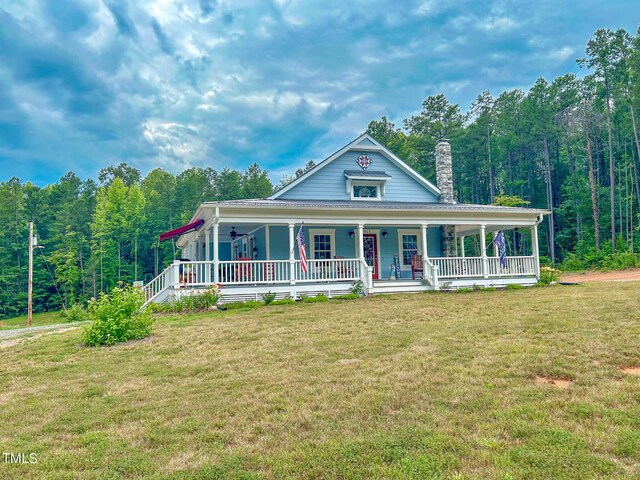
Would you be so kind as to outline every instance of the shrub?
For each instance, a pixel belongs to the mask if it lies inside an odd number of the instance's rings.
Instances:
[[[551,267],[541,267],[540,272],[540,283],[547,285],[558,281],[559,277],[562,272],[558,270]]]
[[[276,297],[276,293],[272,292],[269,291],[269,292],[262,294],[261,296],[265,305],[269,305],[270,304],[274,301]]]
[[[76,303],[64,311],[63,310],[62,316],[66,322],[77,322],[89,320],[89,315],[85,308],[80,304]]]
[[[152,307],[152,312],[160,311],[165,312],[179,313],[182,312],[193,312],[209,310],[213,307],[217,305],[221,295],[218,287],[215,285],[207,290],[192,290],[188,295],[184,295],[170,303],[160,306]]]
[[[325,302],[329,300],[329,298],[325,295],[320,294],[314,297],[305,297],[301,299],[301,302],[308,303],[312,303]]]
[[[351,290],[351,293],[359,296],[363,295],[363,287],[362,282],[358,281],[353,286]]]
[[[283,299],[275,300],[270,303],[270,305],[289,305],[294,304],[296,303],[294,299],[290,298],[285,298]]]
[[[361,298],[360,294],[350,293],[349,294],[345,294],[332,297],[333,299],[342,300],[353,300]]]
[[[88,313],[93,322],[84,329],[82,335],[83,343],[88,346],[111,345],[121,342],[143,338],[149,336],[152,330],[153,318],[150,311],[141,308],[144,302],[144,295],[142,291],[129,285],[114,288],[110,294],[101,293],[98,299],[92,300],[88,306]]]
[[[465,293],[472,292],[476,289],[472,288],[468,288],[469,287],[465,288],[459,288],[456,290],[454,291],[457,293]]]
[[[507,290],[518,290],[526,288],[523,285],[519,284],[508,284],[506,287]]]
[[[637,267],[640,262],[637,255],[629,251],[616,251],[616,252],[606,256],[602,262],[602,267],[605,269],[616,270],[620,270]]]

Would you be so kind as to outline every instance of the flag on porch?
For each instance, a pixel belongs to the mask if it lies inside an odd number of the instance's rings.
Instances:
[[[300,262],[301,270],[304,273],[306,273],[308,269],[307,262],[306,249],[304,231],[304,222],[303,222],[296,237]]]
[[[496,236],[493,241],[498,248],[498,252],[500,260],[500,264],[502,268],[506,268],[507,264],[506,255],[506,244],[504,232],[501,229]]]

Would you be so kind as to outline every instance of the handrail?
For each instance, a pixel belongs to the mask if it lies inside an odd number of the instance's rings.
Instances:
[[[171,277],[171,273],[175,265],[171,264],[157,276],[146,285],[143,288],[145,299],[143,306],[145,306],[156,298],[173,284]]]

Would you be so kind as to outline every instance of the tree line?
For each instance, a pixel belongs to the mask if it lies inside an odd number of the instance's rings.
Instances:
[[[522,205],[548,209],[551,213],[541,227],[541,252],[552,262],[576,267],[601,266],[627,266],[635,263],[634,244],[640,213],[640,144],[637,125],[640,102],[640,32],[633,36],[626,31],[598,29],[586,45],[585,56],[577,61],[586,70],[582,79],[570,73],[549,81],[540,77],[528,91],[507,90],[494,97],[489,91],[481,92],[466,113],[441,94],[426,98],[419,114],[406,118],[398,128],[385,117],[371,122],[366,131],[430,180],[435,181],[435,144],[444,137],[451,142],[454,156],[454,183],[459,203]],[[119,281],[150,280],[177,255],[173,242],[156,243],[159,233],[185,224],[202,201],[267,197],[275,189],[266,172],[255,163],[242,172],[233,169],[191,168],[175,175],[158,168],[143,177],[140,171],[124,163],[100,170],[97,180],[82,180],[71,171],[55,183],[42,188],[16,178],[0,183],[0,317],[12,316],[26,311],[28,221],[35,221],[40,242],[45,248],[36,250],[34,281],[35,311],[43,311],[83,301],[113,287]],[[294,173],[297,177],[314,166],[312,160]],[[285,176],[276,188],[295,178]]]

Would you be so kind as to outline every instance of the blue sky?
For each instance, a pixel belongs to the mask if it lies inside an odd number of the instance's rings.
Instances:
[[[442,92],[465,109],[484,88],[496,94],[505,89],[529,87],[539,75],[550,79],[567,72],[581,73],[574,60],[583,55],[585,44],[597,27],[624,28],[634,34],[640,18],[640,4],[637,0],[519,1],[420,0],[388,2],[345,0],[255,2],[240,0],[199,0],[73,1],[1,0],[0,5],[0,182],[14,176],[42,185],[53,182],[69,170],[94,179],[99,168],[124,161],[146,172],[158,166],[176,173],[190,166],[243,168],[255,161],[268,170],[274,183],[309,160],[319,161],[364,131],[369,121],[385,115],[397,123],[418,110],[424,97]]]

